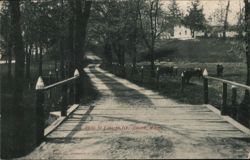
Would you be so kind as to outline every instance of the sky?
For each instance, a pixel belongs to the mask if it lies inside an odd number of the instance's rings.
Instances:
[[[228,2],[228,0],[200,0],[200,4],[203,6],[205,17],[207,18],[217,9],[215,8],[219,8],[219,4],[222,4],[226,9],[226,6]],[[230,0],[230,6],[229,10],[230,10],[228,17],[228,20],[229,24],[236,24],[237,22],[237,14],[240,10],[244,5],[244,0]],[[185,15],[187,12],[188,6],[190,6],[192,1],[193,0],[176,0],[178,5]],[[163,5],[166,6],[170,3],[170,0],[163,0],[161,1],[165,4]]]

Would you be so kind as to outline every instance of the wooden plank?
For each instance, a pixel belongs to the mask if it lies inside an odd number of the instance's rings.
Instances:
[[[64,122],[67,117],[60,117],[55,121],[50,125],[51,126],[46,127],[44,132],[44,136],[47,136],[52,132],[60,125]],[[67,116],[71,115],[79,106],[79,104],[75,104],[71,106],[67,111]]]
[[[250,129],[247,128],[236,121],[228,116],[221,116],[223,119],[237,128],[241,131],[249,135],[250,137]],[[218,109],[211,105],[207,105],[208,108],[218,115],[220,115],[220,111]]]

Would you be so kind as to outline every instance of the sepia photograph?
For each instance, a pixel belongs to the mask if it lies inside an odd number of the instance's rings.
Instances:
[[[0,0],[0,159],[18,159],[22,160],[53,159],[250,159],[250,0]]]

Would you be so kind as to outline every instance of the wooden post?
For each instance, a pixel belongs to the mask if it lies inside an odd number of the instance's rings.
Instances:
[[[49,84],[52,84],[52,73],[53,72],[49,71]],[[51,95],[52,93],[50,88],[49,92],[49,96],[47,97],[51,98]]]
[[[233,85],[231,88],[232,88],[232,98],[231,96],[232,100],[232,116],[235,120],[237,116],[237,90],[236,86]]]
[[[141,82],[143,85],[144,72],[144,66],[141,66]]]
[[[58,83],[59,79],[59,71],[57,67],[55,71],[56,71],[56,80]]]
[[[113,66],[114,70],[114,75],[116,75],[117,71],[117,67],[115,63]]]
[[[227,115],[227,83],[223,83],[223,91],[222,100],[221,115]]]
[[[64,75],[64,79],[67,79],[67,72],[66,61],[63,67],[64,67],[64,72],[63,73]]]
[[[114,63],[112,61],[112,74],[114,74]]]
[[[53,72],[49,71],[49,84],[52,84],[52,73]]]
[[[37,81],[35,89],[36,89],[36,144],[37,146],[41,144],[44,140],[44,133],[45,123],[44,106],[44,93],[43,91],[44,87],[44,83],[41,77],[39,77]]]
[[[184,77],[184,73],[182,71],[181,76],[181,90],[182,94],[184,91],[185,81]]]
[[[67,116],[67,84],[63,84],[62,89],[62,94],[61,105],[60,103],[61,107],[61,116]]]
[[[203,76],[203,82],[204,96],[204,104],[208,104],[208,100],[209,102],[208,97],[208,77],[207,79],[208,73],[206,69],[204,69]]]
[[[78,84],[77,81],[79,81],[79,78],[77,78],[74,83],[74,98],[75,104],[79,104],[80,100],[79,93],[79,87],[76,85]],[[79,77],[79,71],[76,69],[74,72],[74,76],[77,77]]]
[[[160,77],[159,72],[159,68],[157,66],[156,73],[156,77],[157,89],[159,89],[159,79]]]

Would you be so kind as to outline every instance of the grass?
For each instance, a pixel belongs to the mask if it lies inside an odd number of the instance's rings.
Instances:
[[[161,40],[156,43],[155,56],[156,59],[160,59],[164,61],[177,61],[200,62],[241,62],[244,58],[245,54],[244,49],[244,41],[235,39],[229,39],[225,40],[217,39],[205,39],[185,40],[172,39],[170,40]],[[145,54],[149,50],[141,50],[141,53],[139,55],[141,60],[144,60]]]
[[[191,78],[191,84],[187,84],[184,88],[184,92],[181,92],[181,78],[180,73],[187,68],[192,68],[197,67],[206,68],[208,71],[210,76],[216,76],[216,67],[217,63],[180,62],[166,62],[156,63],[157,66],[179,66],[178,72],[178,76],[175,77],[163,76],[160,77],[160,83],[158,89],[155,78],[151,78],[150,74],[150,70],[149,63],[142,62],[138,64],[137,70],[138,70],[137,74],[131,75],[131,67],[128,65],[126,65],[126,78],[131,81],[139,85],[142,85],[147,88],[157,91],[161,94],[169,98],[171,98],[181,103],[192,104],[203,104],[203,79],[196,77]],[[224,73],[222,78],[244,84],[246,79],[246,65],[243,63],[222,63],[224,67]],[[220,109],[222,101],[222,83],[214,81],[209,81],[209,103],[215,106]],[[242,100],[244,93],[244,89],[238,89],[237,93],[238,93],[237,101],[239,104]],[[228,86],[228,100],[229,107],[231,104],[231,86]],[[144,70],[143,85],[141,82],[141,75],[140,66],[144,65]],[[118,67],[114,67],[117,69],[116,74],[120,76],[118,69]],[[105,68],[107,69],[111,71],[111,69]]]

